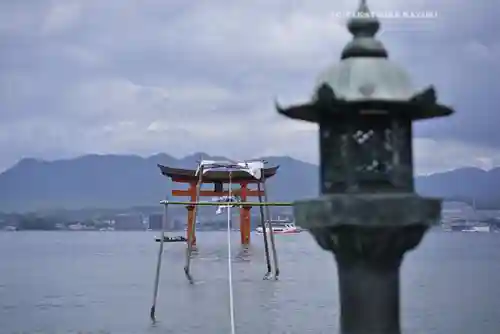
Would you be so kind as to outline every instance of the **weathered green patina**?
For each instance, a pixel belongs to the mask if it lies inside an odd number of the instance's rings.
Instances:
[[[294,204],[295,217],[300,226],[308,228],[322,248],[333,252],[337,261],[341,308],[340,322],[342,334],[399,334],[399,268],[405,253],[418,245],[427,229],[440,219],[441,203],[439,199],[421,197],[414,192],[412,138],[412,121],[451,115],[454,111],[437,103],[436,93],[432,86],[421,91],[414,89],[406,72],[388,59],[388,53],[381,42],[375,39],[380,23],[371,13],[363,0],[358,10],[361,14],[351,19],[347,25],[354,39],[343,49],[340,62],[330,67],[320,75],[311,101],[305,104],[282,108],[277,104],[278,112],[290,118],[318,123],[320,136],[321,198],[299,201]]]

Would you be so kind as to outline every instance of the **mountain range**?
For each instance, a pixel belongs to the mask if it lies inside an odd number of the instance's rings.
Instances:
[[[194,169],[199,159],[225,160],[225,157],[212,157],[201,152],[178,159],[166,154],[159,154],[144,158],[136,155],[88,155],[66,160],[46,161],[29,158],[21,160],[9,169],[0,174],[0,212],[22,212],[52,209],[112,208],[126,208],[134,206],[154,206],[170,192],[172,185],[169,179],[161,175],[157,164]],[[487,171],[468,167],[446,172],[416,177],[417,192],[423,195],[442,197],[449,200],[475,201],[478,208],[500,208],[500,167]],[[298,199],[317,196],[319,192],[319,166],[284,156],[279,157],[263,157],[271,166],[280,165],[277,175],[268,181],[269,200],[292,201]]]

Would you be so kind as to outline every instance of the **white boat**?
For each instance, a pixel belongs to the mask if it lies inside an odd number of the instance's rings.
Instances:
[[[301,229],[297,227],[296,226],[293,222],[285,221],[271,221],[272,230],[274,234],[293,234],[300,233]],[[260,226],[256,228],[256,232],[259,234],[263,234],[263,228]],[[266,227],[266,231],[269,235],[270,231],[269,226]]]
[[[477,233],[491,233],[490,226],[472,226],[472,227],[465,229],[462,230],[462,232]]]

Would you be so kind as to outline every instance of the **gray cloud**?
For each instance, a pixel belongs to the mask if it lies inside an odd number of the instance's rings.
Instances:
[[[86,153],[131,153],[148,154],[160,151],[181,155],[198,151],[244,157],[272,154],[288,154],[310,161],[318,159],[316,127],[280,118],[273,109],[274,97],[285,103],[301,101],[310,97],[316,75],[329,64],[338,60],[340,51],[350,38],[339,14],[356,9],[353,1],[296,1],[274,0],[231,3],[223,0],[189,2],[176,0],[108,0],[14,1],[2,0],[0,4],[0,167],[7,167],[21,157],[33,156],[51,159]],[[500,48],[494,3],[485,0],[473,3],[462,0],[450,7],[449,2],[384,0],[371,4],[372,9],[380,12],[422,10],[437,11],[438,18],[425,21],[384,19],[381,37],[393,58],[413,75],[417,87],[435,84],[443,101],[456,107],[458,113],[451,119],[425,122],[416,126],[417,140],[417,162],[423,172],[466,165],[487,165],[499,161],[500,136],[493,125],[500,124],[500,115],[494,111],[499,99],[492,94],[499,85],[499,70],[493,63],[500,55]],[[432,144],[447,150],[447,161],[436,160]]]

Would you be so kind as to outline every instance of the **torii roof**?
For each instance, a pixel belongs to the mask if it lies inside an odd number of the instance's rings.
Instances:
[[[190,169],[174,168],[158,164],[162,174],[170,178],[174,181],[181,182],[189,182],[191,181],[196,182],[199,176],[196,173],[196,169]],[[204,173],[202,179],[203,183],[224,182],[229,182],[229,170],[211,170]],[[231,181],[234,182],[246,181],[251,182],[259,182],[247,172],[239,170],[231,171]],[[268,179],[276,174],[277,170],[279,169],[279,165],[277,166],[264,169],[264,175],[266,179]]]

